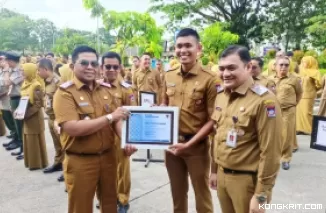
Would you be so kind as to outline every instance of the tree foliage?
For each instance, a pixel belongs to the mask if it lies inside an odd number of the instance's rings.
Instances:
[[[318,15],[309,19],[308,24],[310,24],[311,25],[306,28],[306,34],[307,32],[310,37],[310,41],[314,47],[318,48],[319,49],[325,49],[326,47],[326,15]]]
[[[253,40],[258,42],[262,40],[262,24],[266,18],[264,11],[267,4],[267,0],[231,0],[177,0],[168,2],[164,0],[151,0],[152,5],[149,11],[156,12],[162,12],[167,15],[169,22],[166,26],[173,27],[183,21],[190,19],[192,23],[198,26],[202,26],[206,24],[212,24],[216,22],[223,22],[228,23],[227,29],[233,33],[239,35],[239,44],[249,45],[249,40]]]
[[[138,46],[145,51],[149,51],[155,55],[159,57],[163,48],[160,46],[163,30],[157,27],[154,19],[147,13],[143,14],[135,12],[124,12],[108,11],[103,14],[103,23],[107,31],[111,32],[115,38],[115,42],[113,50],[117,52],[122,56],[124,56],[126,48]]]
[[[310,18],[323,11],[322,8],[326,9],[325,0],[269,0],[269,8],[267,12],[269,17],[268,21],[265,25],[265,36],[268,38],[273,38],[279,43],[283,43],[286,51],[292,43],[292,48],[300,49],[305,42],[307,38],[307,33],[306,35],[305,30],[310,24],[306,21],[310,19]]]
[[[214,61],[216,61],[216,56],[229,45],[237,43],[239,39],[239,36],[228,31],[224,31],[225,27],[224,27],[219,23],[217,22],[207,27],[202,31],[201,36],[201,41],[203,45],[205,54],[210,56],[214,58]]]

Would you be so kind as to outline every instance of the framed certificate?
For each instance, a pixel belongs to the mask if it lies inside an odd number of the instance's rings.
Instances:
[[[14,113],[14,118],[17,119],[21,120],[24,119],[27,107],[29,102],[29,98],[28,96],[24,96],[23,98],[22,96],[19,102],[19,104]]]
[[[159,149],[163,150],[168,148],[171,145],[178,143],[179,115],[179,107],[153,107],[131,106],[125,106],[123,107],[129,110],[131,114],[127,120],[123,122],[121,143],[122,149],[127,144],[132,145],[139,149]]]
[[[156,104],[156,93],[152,92],[147,92],[139,91],[139,104],[140,106],[149,107],[154,106],[152,105]]]
[[[313,124],[311,138],[310,148],[319,150],[326,151],[326,117],[316,116],[314,116],[313,119]]]

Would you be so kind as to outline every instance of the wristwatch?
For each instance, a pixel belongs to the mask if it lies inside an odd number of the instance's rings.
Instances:
[[[113,117],[112,114],[108,114],[106,117],[108,120],[111,125],[113,121]]]
[[[262,203],[266,202],[267,198],[267,197],[263,195],[259,195],[255,197],[258,199],[256,200],[260,203]]]

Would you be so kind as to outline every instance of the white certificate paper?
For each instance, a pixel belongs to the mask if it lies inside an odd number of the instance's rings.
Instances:
[[[140,105],[144,107],[150,107],[154,105],[156,101],[155,98],[156,100],[156,95],[155,93],[145,92],[140,91],[139,93]]]
[[[326,147],[326,121],[319,120],[318,125],[318,129],[316,143],[317,145],[324,146]]]
[[[140,107],[123,107],[128,109],[131,113],[127,121],[124,121],[123,125],[122,134],[122,143],[121,141],[122,148],[127,144],[132,145],[140,149],[167,149],[171,145],[178,143],[178,132],[179,110],[177,107]]]

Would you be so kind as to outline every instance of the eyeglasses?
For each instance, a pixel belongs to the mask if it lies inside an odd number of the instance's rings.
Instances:
[[[103,66],[107,69],[105,70],[109,70],[114,69],[112,70],[116,71],[121,67],[118,65],[113,65],[107,64]]]
[[[79,64],[81,64],[83,66],[88,67],[90,64],[93,68],[97,68],[99,65],[98,61],[91,61],[85,60],[81,60]]]
[[[281,67],[285,66],[283,67],[289,67],[289,64],[279,64],[280,68]]]

